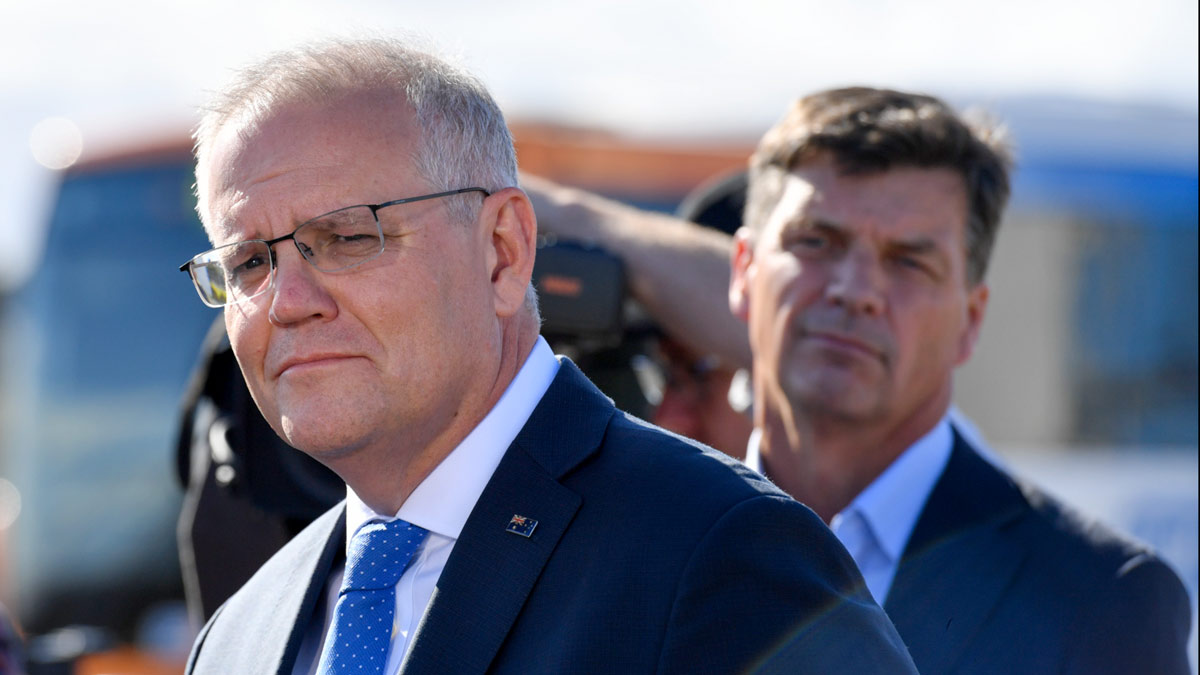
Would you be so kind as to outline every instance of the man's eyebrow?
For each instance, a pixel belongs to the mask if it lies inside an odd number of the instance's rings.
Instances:
[[[784,226],[784,230],[820,230],[831,233],[838,234],[846,234],[847,228],[841,224],[821,217],[813,217],[805,215],[799,215],[788,220]]]
[[[906,252],[919,254],[924,253],[941,253],[941,248],[936,240],[930,237],[923,236],[905,240],[905,239],[893,241],[890,248],[898,249]]]

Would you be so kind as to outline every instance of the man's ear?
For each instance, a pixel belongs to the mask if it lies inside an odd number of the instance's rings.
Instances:
[[[969,359],[978,340],[986,310],[989,297],[989,290],[987,285],[982,281],[967,291],[966,316],[966,322],[960,337],[959,352],[955,365],[961,365]]]
[[[731,313],[746,323],[749,317],[749,288],[754,273],[753,248],[753,236],[749,229],[742,227],[735,234],[731,254],[731,273],[729,293],[729,305]]]
[[[490,238],[485,242],[487,271],[492,282],[495,307],[497,315],[503,317],[513,316],[523,305],[526,291],[532,275],[536,249],[537,223],[529,197],[519,188],[511,187],[493,193],[485,199],[480,215],[484,223],[482,235]]]

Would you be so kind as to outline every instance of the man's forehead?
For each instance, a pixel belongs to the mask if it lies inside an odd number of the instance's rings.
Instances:
[[[215,188],[269,179],[279,174],[297,170],[329,170],[344,166],[354,154],[346,142],[354,135],[365,135],[367,130],[359,128],[357,121],[340,116],[333,109],[283,109],[267,120],[229,124],[219,130],[209,151],[208,169]]]
[[[820,220],[846,227],[873,226],[889,229],[896,233],[913,228],[920,230],[964,230],[968,217],[965,184],[956,171],[946,168],[897,167],[882,171],[846,173],[830,161],[802,165],[786,175],[781,197],[771,217],[775,225],[808,224]]]
[[[267,202],[278,202],[296,212],[294,218],[306,218],[306,210],[324,208],[319,204],[307,205],[306,196],[316,199],[337,199],[339,194],[345,193],[348,200],[352,186],[346,179],[348,167],[345,161],[329,156],[314,157],[311,162],[292,160],[272,164],[267,157],[246,153],[213,158],[208,167],[206,211],[206,225],[213,242],[244,238],[240,222],[248,211]]]
[[[370,202],[365,195],[372,193],[373,182],[396,184],[392,189],[399,189],[410,172],[404,169],[417,141],[412,119],[377,96],[364,96],[335,106],[302,104],[287,105],[261,120],[235,120],[218,131],[197,174],[198,187],[205,191],[206,226],[212,239],[245,238],[238,221],[241,213],[283,194],[295,215],[308,217],[348,204]]]
[[[231,116],[216,132],[208,149],[214,166],[229,166],[239,164],[248,171],[259,169],[252,162],[275,163],[282,157],[297,159],[304,164],[337,163],[362,152],[363,148],[385,143],[415,145],[419,138],[419,127],[412,107],[399,93],[364,91],[350,93],[334,101],[320,102],[300,101],[282,102],[265,111],[248,110]]]

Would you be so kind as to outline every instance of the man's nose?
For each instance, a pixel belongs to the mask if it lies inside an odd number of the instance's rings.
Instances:
[[[275,249],[276,265],[271,295],[270,320],[277,325],[291,325],[311,318],[330,319],[337,315],[337,305],[326,289],[320,272],[302,256],[296,246],[289,241],[278,244]]]
[[[884,289],[885,281],[880,264],[870,252],[861,250],[850,250],[834,264],[826,289],[826,298],[830,302],[852,312],[870,315],[877,315],[883,312],[885,299]]]

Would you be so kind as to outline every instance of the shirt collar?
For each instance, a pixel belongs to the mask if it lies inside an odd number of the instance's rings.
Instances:
[[[834,517],[835,522],[857,511],[865,521],[871,533],[876,539],[882,552],[892,561],[898,560],[929,495],[943,471],[951,453],[953,442],[949,413],[924,436],[907,449],[842,511]],[[755,428],[749,437],[744,464],[762,475],[763,469],[760,449],[762,430]]]
[[[953,438],[949,418],[945,415],[930,431],[902,453],[837,516],[835,520],[854,512],[859,513],[865,520],[883,553],[893,562],[899,559],[928,497],[944,469],[952,450]]]
[[[348,486],[346,512],[347,546],[359,527],[372,520],[392,520],[399,518],[437,534],[457,540],[466,521],[504,454],[548,389],[558,370],[559,363],[546,341],[539,336],[527,359],[498,401],[484,418],[460,443],[416,488],[396,513],[390,516],[377,513],[367,505]]]

